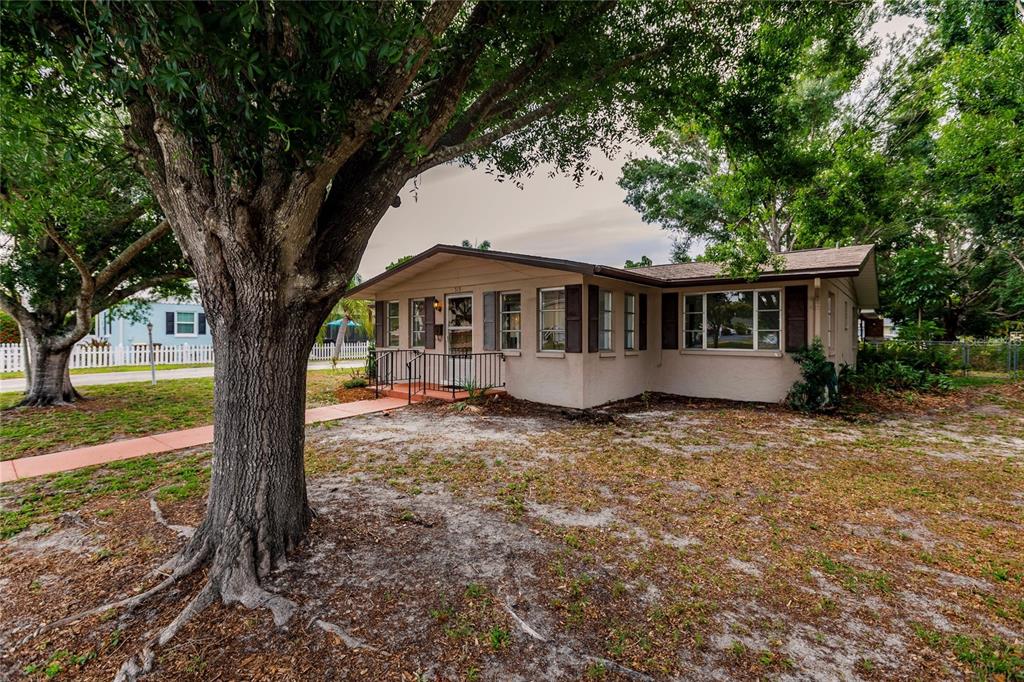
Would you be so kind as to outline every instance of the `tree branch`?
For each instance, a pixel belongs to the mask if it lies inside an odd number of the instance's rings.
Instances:
[[[172,282],[190,277],[192,273],[186,270],[180,270],[153,276],[127,286],[112,291],[108,294],[95,299],[93,306],[92,315],[119,303],[133,295],[159,285]]]
[[[169,221],[164,220],[126,248],[105,267],[95,278],[96,288],[101,289],[112,283],[139,254],[169,233],[171,229]]]
[[[52,224],[44,220],[43,227],[47,234],[69,258],[78,270],[81,280],[81,285],[76,299],[75,326],[56,341],[55,348],[59,350],[73,343],[87,332],[91,321],[90,307],[95,293],[96,281],[83,259],[77,252],[59,233]],[[72,339],[76,334],[77,338]]]

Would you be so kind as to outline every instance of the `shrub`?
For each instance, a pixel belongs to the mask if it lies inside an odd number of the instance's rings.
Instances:
[[[833,409],[839,405],[839,396],[838,379],[834,363],[828,360],[820,338],[816,337],[810,346],[801,349],[792,355],[800,367],[802,379],[794,383],[787,396],[786,403],[793,409],[808,412],[820,412]]]
[[[353,377],[343,382],[344,388],[349,389],[364,388],[369,385],[367,379],[363,377]]]

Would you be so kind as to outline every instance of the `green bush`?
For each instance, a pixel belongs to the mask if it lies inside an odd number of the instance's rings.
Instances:
[[[367,379],[363,377],[353,377],[343,382],[343,386],[347,389],[364,388],[369,385]]]
[[[0,344],[5,344],[20,343],[20,335],[17,322],[10,316],[0,311]]]
[[[896,360],[885,361],[865,364],[859,363],[856,370],[845,365],[840,375],[842,385],[856,390],[887,391],[915,391],[946,390],[952,387],[952,382],[946,374],[930,372],[926,369],[918,369]]]
[[[793,353],[793,359],[799,364],[802,379],[794,383],[786,398],[787,405],[793,409],[806,412],[822,412],[836,408],[839,404],[839,395],[838,378],[834,363],[828,360],[820,338],[816,337],[810,346]]]

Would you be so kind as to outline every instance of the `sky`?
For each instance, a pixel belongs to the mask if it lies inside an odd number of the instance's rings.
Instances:
[[[372,236],[358,269],[364,279],[382,272],[388,263],[406,255],[413,255],[438,243],[459,244],[465,239],[475,242],[490,240],[493,249],[621,266],[627,258],[635,260],[646,254],[656,263],[670,262],[671,235],[658,226],[645,224],[637,211],[624,203],[625,191],[615,184],[629,155],[644,155],[648,150],[626,147],[614,159],[608,159],[599,151],[594,154],[593,165],[603,176],[603,180],[588,176],[578,188],[570,177],[549,177],[550,168],[539,167],[531,178],[522,179],[523,190],[508,182],[499,183],[481,169],[473,170],[452,165],[434,168],[420,176],[415,193],[411,182],[401,191],[402,206],[389,209]],[[906,31],[914,22],[903,16],[876,24],[871,33],[881,38]]]

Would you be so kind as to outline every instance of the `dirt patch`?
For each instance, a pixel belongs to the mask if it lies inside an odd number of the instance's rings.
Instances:
[[[308,541],[271,580],[271,587],[299,604],[287,627],[276,629],[268,613],[219,606],[202,613],[161,657],[154,679],[353,679],[946,679],[1024,675],[1024,586],[1023,447],[975,437],[986,430],[1014,438],[1018,399],[1001,388],[926,413],[855,422],[795,415],[779,408],[651,398],[606,407],[614,422],[582,423],[553,410],[511,400],[488,401],[476,415],[430,404],[314,427],[308,433],[309,498],[319,513]],[[93,618],[11,651],[11,644],[32,627],[153,584],[150,574],[183,540],[157,521],[148,503],[154,491],[167,489],[166,468],[154,467],[152,481],[127,493],[93,495],[69,506],[78,516],[46,515],[0,545],[0,628],[6,636],[0,670],[12,677],[57,664],[68,679],[107,680],[153,624],[167,622],[200,583],[190,581],[128,618]],[[159,500],[167,526],[194,525],[202,513],[202,496],[179,482]],[[2,492],[5,515],[67,494],[67,481],[37,490],[19,484]],[[75,483],[75,490],[103,490],[115,472],[102,469]],[[964,458],[938,458],[921,451],[937,445]],[[948,431],[965,435],[922,445],[922,438]],[[972,410],[994,399],[1006,411]]]

